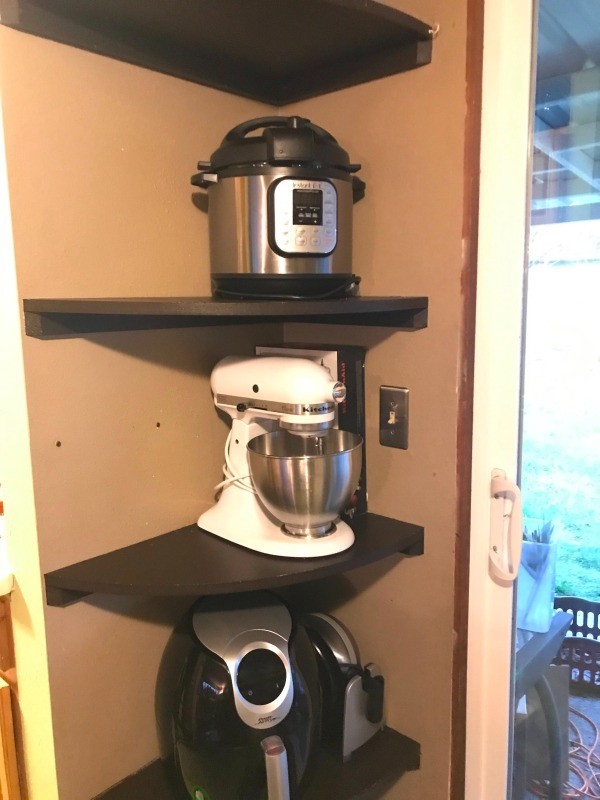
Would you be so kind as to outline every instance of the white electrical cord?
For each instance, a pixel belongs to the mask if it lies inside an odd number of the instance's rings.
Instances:
[[[226,440],[224,453],[225,461],[222,468],[225,479],[219,483],[214,487],[214,491],[218,492],[226,486],[237,483],[238,487],[253,494],[257,494],[255,490],[252,486],[243,482],[251,479],[249,474],[244,476],[237,474],[231,462],[229,451],[230,449],[231,439],[233,431],[231,429]]]

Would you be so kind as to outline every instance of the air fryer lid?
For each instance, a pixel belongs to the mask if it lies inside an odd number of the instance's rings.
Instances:
[[[302,117],[296,116],[284,117],[270,116],[249,120],[236,126],[227,133],[220,146],[212,155],[209,164],[200,163],[199,167],[216,171],[234,166],[261,164],[278,165],[295,165],[336,168],[352,174],[360,169],[360,164],[351,164],[347,153],[329,132]],[[262,134],[251,136],[247,135],[262,128]]]

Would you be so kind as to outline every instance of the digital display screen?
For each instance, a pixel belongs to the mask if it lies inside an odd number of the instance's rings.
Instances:
[[[321,226],[323,223],[323,191],[318,189],[312,190],[305,190],[293,189],[293,225],[317,225]]]

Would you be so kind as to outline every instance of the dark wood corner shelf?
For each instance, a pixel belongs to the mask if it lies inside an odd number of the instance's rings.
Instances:
[[[210,297],[186,297],[181,298],[114,298],[92,299],[25,299],[23,303],[26,334],[35,338],[46,339],[83,336],[90,333],[257,323],[282,322],[288,321],[385,327],[411,331],[427,327],[428,297],[353,297],[331,300],[221,300]]]
[[[1,22],[6,26],[218,89],[279,106],[422,66],[431,62],[432,40],[429,24],[372,0],[200,0],[101,0],[0,0]]]
[[[92,593],[155,596],[196,596],[233,593],[281,587],[339,574],[373,563],[393,555],[414,556],[423,554],[424,532],[422,527],[367,512],[350,522],[357,538],[355,544],[347,551],[327,557],[301,559],[272,557],[239,547],[190,525],[145,541],[45,574],[47,604],[54,606],[66,606]]]
[[[349,762],[345,764],[328,755],[322,755],[316,772],[303,795],[302,800],[376,800],[406,772],[418,769],[420,765],[420,744],[388,727],[378,733],[354,754]],[[161,761],[155,761],[140,771],[98,796],[94,800],[171,800],[179,800],[171,786],[167,769]]]

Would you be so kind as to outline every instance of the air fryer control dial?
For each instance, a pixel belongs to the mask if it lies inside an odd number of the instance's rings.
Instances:
[[[271,212],[272,218],[271,223],[276,247],[285,255],[300,255],[309,254],[328,255],[335,249],[337,242],[337,195],[335,187],[328,181],[284,178],[275,185],[272,197]]]
[[[281,695],[285,687],[286,681],[286,671],[284,663],[278,655],[271,650],[260,648],[251,651],[243,657],[238,665],[236,679],[238,689],[243,698],[252,704],[262,706],[272,702]]]

